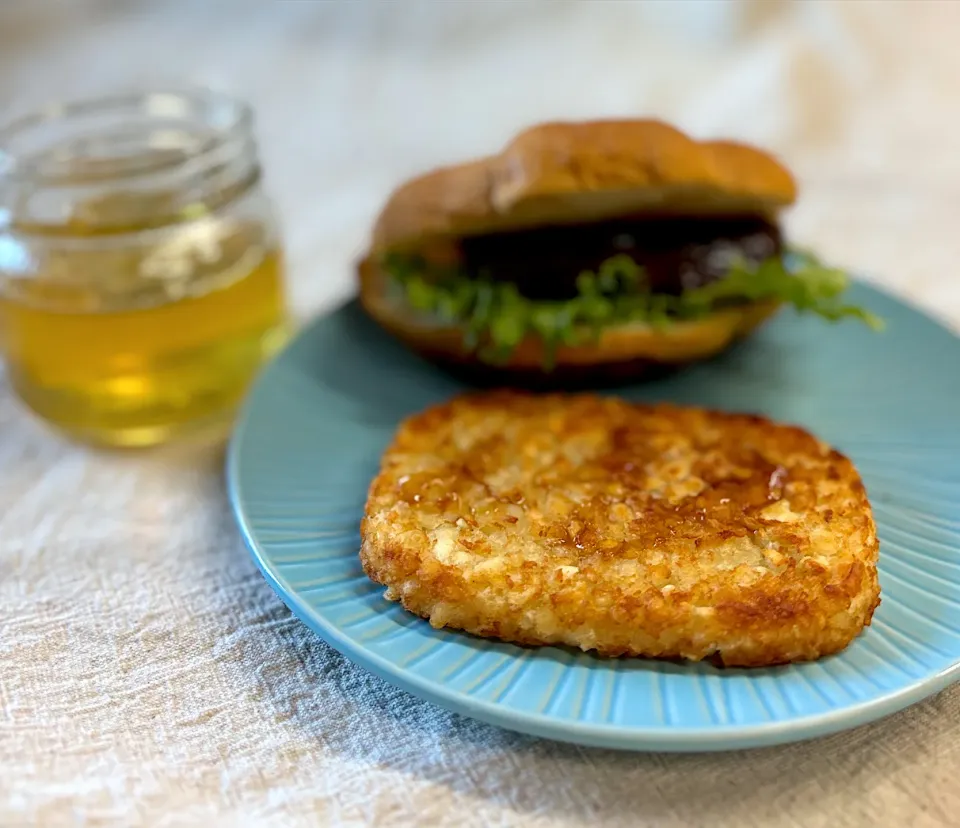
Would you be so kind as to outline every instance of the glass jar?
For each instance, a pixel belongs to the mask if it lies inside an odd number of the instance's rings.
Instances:
[[[209,92],[153,92],[56,106],[19,120],[0,131],[0,342],[12,388],[35,413],[69,435],[88,442],[122,446],[157,444],[183,432],[227,423],[259,366],[285,339],[287,332],[281,254],[273,208],[263,191],[250,109],[240,102]]]

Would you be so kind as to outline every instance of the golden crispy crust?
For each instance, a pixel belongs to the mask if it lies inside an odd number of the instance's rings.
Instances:
[[[371,253],[416,249],[434,240],[551,223],[579,223],[626,215],[771,214],[795,201],[796,187],[791,174],[767,153],[746,145],[723,141],[697,142],[671,126],[651,119],[541,124],[521,133],[498,155],[434,171],[404,183],[392,194],[374,226]]]
[[[605,654],[719,660],[728,665],[755,666],[813,659],[842,649],[868,624],[879,601],[876,527],[862,483],[850,461],[804,431],[761,418],[670,406],[644,406],[591,395],[528,395],[500,392],[460,397],[403,422],[371,486],[361,530],[363,568],[373,580],[387,586],[387,594],[434,624],[524,644],[565,644]]]
[[[574,346],[561,345],[556,352],[556,365],[560,370],[569,367],[592,367],[601,381],[604,366],[616,366],[620,380],[640,375],[655,365],[678,366],[708,358],[722,351],[732,343],[748,335],[777,311],[780,305],[775,302],[759,302],[715,312],[700,320],[674,323],[659,329],[645,324],[633,324],[605,329],[598,339]],[[372,318],[411,348],[428,358],[455,365],[475,365],[478,361],[477,354],[464,346],[464,329],[457,325],[440,323],[434,318],[417,313],[387,287],[388,278],[372,260],[366,259],[359,266],[361,303]],[[504,364],[495,366],[500,376],[541,374],[544,360],[544,344],[538,336],[530,335],[521,342]]]

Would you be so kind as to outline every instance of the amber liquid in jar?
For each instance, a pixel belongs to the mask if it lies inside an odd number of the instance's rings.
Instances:
[[[0,328],[10,381],[24,402],[40,416],[68,432],[102,443],[128,445],[156,443],[189,426],[204,426],[229,415],[241,399],[256,369],[282,343],[286,330],[280,254],[276,247],[260,244],[253,228],[240,227],[209,243],[220,248],[200,259],[195,251],[183,251],[165,266],[182,269],[184,275],[168,284],[106,294],[96,285],[98,266],[114,280],[128,272],[132,283],[143,280],[137,269],[150,266],[149,254],[128,254],[124,257],[64,254],[58,265],[68,270],[89,269],[93,287],[67,283],[52,285],[42,279],[0,298]]]
[[[120,446],[151,445],[186,432],[216,430],[228,423],[260,366],[285,340],[288,330],[281,257],[273,225],[259,203],[250,209],[249,192],[257,184],[249,176],[215,192],[215,197],[183,207],[176,191],[116,189],[75,200],[62,223],[12,221],[0,239],[0,273],[5,276],[0,298],[0,338],[10,384],[28,407],[55,427],[86,442]]]

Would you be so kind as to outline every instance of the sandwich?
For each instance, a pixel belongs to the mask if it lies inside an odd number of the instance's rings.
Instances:
[[[845,304],[846,274],[786,245],[777,218],[794,202],[798,191],[793,177],[781,163],[761,149],[728,141],[697,141],[665,123],[649,120],[540,124],[517,135],[500,154],[428,172],[401,185],[392,193],[376,221],[369,250],[358,267],[361,304],[375,321],[421,355],[445,365],[477,370],[500,381],[549,376],[632,377],[709,358],[750,333],[786,305],[831,321],[853,318],[877,328],[879,321],[866,310]]]

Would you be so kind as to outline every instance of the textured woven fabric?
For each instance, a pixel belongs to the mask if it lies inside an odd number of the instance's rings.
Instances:
[[[391,687],[341,658],[292,618],[253,566],[232,523],[222,484],[222,449],[182,446],[145,454],[103,454],[65,444],[23,415],[5,384],[0,386],[0,825],[459,826],[931,826],[960,824],[960,690],[951,690],[888,720],[825,740],[752,752],[694,756],[616,754],[522,737],[447,713]],[[13,111],[45,100],[185,77],[240,92],[256,105],[268,178],[286,225],[291,299],[301,319],[323,310],[350,292],[350,266],[385,191],[399,178],[425,166],[491,150],[526,123],[548,117],[655,112],[697,133],[739,135],[777,148],[797,170],[804,192],[787,225],[793,237],[960,326],[960,281],[955,277],[960,158],[957,152],[960,2],[729,3],[269,2],[46,3],[0,2],[0,104]]]

